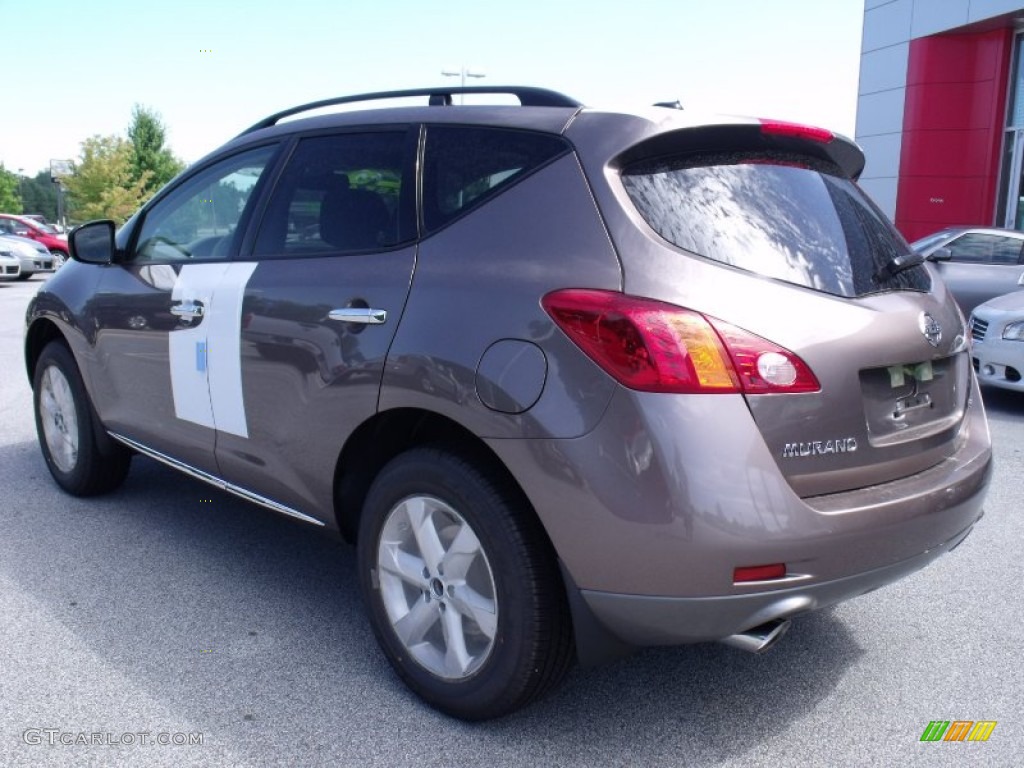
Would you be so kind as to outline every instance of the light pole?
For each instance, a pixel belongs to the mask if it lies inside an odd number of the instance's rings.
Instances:
[[[444,76],[453,77],[460,77],[460,87],[465,87],[467,77],[472,78],[482,78],[486,76],[484,73],[478,73],[472,71],[463,64],[458,71],[442,70],[441,74]],[[464,94],[460,94],[460,104],[464,104]]]
[[[57,185],[57,209],[58,223],[62,231],[66,231],[66,225],[64,208],[63,189],[61,182],[62,178],[70,174],[72,169],[72,163],[70,160],[58,159],[51,159],[50,166],[51,181]]]
[[[19,196],[21,200],[23,211],[23,213],[28,212],[24,210],[25,203],[24,190],[24,168],[18,168],[19,186]]]

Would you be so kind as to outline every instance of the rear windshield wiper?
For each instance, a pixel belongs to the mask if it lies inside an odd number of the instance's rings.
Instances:
[[[924,263],[926,259],[924,255],[915,252],[911,252],[894,258],[878,269],[875,274],[876,280],[887,280],[904,271],[920,265]]]

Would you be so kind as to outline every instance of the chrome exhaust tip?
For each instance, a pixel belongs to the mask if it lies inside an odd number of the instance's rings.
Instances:
[[[719,641],[725,644],[752,653],[761,653],[766,651],[781,639],[788,630],[791,623],[788,619],[776,619],[750,629],[744,632],[732,635]]]

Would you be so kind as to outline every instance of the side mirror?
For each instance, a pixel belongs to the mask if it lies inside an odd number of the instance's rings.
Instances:
[[[946,247],[940,247],[927,256],[928,261],[948,261],[952,259],[952,252],[950,248]]]
[[[71,257],[82,262],[96,264],[109,264],[113,262],[115,250],[115,223],[110,220],[99,220],[86,223],[72,230],[68,239],[69,249]]]

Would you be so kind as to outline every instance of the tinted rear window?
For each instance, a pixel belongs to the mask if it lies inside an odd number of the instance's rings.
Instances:
[[[625,169],[622,179],[628,194],[650,226],[670,243],[698,255],[764,276],[845,297],[898,289],[929,290],[931,280],[920,265],[886,278],[879,271],[895,258],[909,253],[909,247],[885,217],[852,181],[843,177],[836,167],[807,159],[773,154],[688,157],[677,161],[640,164]]]
[[[567,143],[558,136],[518,130],[473,126],[430,126],[427,130],[424,158],[423,207],[424,224],[427,231],[436,230],[463,213],[480,204],[519,179],[569,150]]]

